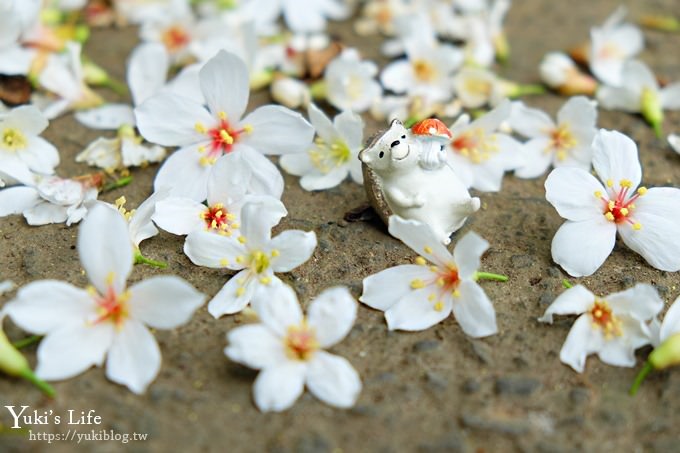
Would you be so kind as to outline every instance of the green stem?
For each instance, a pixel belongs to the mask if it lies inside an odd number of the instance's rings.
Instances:
[[[121,96],[127,94],[128,90],[127,85],[114,79],[110,78],[108,78],[104,84],[104,86],[105,86]]]
[[[630,389],[629,394],[633,397],[637,392],[642,383],[648,374],[651,373],[654,369],[653,365],[649,362],[647,362],[642,369],[637,375],[633,384]]]
[[[419,121],[419,119],[418,118],[414,116],[411,116],[405,120],[404,124],[403,124],[405,128],[410,129],[413,125]]]
[[[38,335],[34,335],[12,343],[13,346],[17,349],[21,349],[28,346],[33,344],[36,343],[42,339],[42,336]]]
[[[327,87],[326,82],[322,80],[312,84],[310,87],[310,91],[312,98],[316,99],[320,99],[324,100],[327,96]]]
[[[103,187],[101,191],[105,192],[126,186],[127,185],[131,182],[132,182],[132,177],[131,175],[129,176],[123,177],[116,180],[111,183],[110,183]]]
[[[562,286],[567,289],[569,289],[573,287],[573,285],[567,279],[563,279],[562,282]]]
[[[662,139],[663,137],[662,125],[661,122],[656,122],[652,124],[652,127],[654,131],[657,138]]]
[[[491,273],[485,272],[476,272],[475,277],[476,280],[482,279],[485,280],[490,280],[502,282],[507,282],[509,278],[505,275]]]
[[[46,395],[51,398],[55,397],[56,393],[52,386],[51,386],[46,382],[40,379],[28,368],[26,368],[21,372],[20,376],[35,385],[39,389]]]
[[[138,250],[135,254],[135,259],[134,263],[137,264],[145,264],[163,269],[167,267],[167,263],[150,259],[142,255]]]
[[[517,85],[517,92],[513,93],[513,97],[518,97],[527,95],[542,94],[546,93],[546,89],[543,85],[535,84],[528,84],[524,85]]]

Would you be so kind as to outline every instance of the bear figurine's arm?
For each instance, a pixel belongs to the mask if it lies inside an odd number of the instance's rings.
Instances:
[[[393,203],[402,208],[416,208],[424,206],[425,201],[419,193],[415,193],[414,195],[410,195],[406,193],[398,187],[390,187],[386,189],[387,195],[393,202]]]

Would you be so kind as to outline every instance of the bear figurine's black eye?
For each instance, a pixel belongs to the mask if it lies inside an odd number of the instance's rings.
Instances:
[[[401,139],[406,139],[406,137],[407,136],[403,135],[402,134]]]
[[[382,151],[380,151],[379,156],[379,158],[383,158],[384,156],[384,152]]]

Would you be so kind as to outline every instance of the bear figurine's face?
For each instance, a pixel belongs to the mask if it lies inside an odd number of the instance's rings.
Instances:
[[[379,137],[359,154],[359,159],[370,168],[379,174],[383,174],[390,171],[409,167],[417,163],[419,157],[410,133],[403,125],[400,121],[395,119],[392,122],[389,129]]]

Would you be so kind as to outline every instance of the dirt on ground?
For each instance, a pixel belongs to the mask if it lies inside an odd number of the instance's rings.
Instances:
[[[558,354],[574,318],[560,316],[552,326],[536,320],[563,289],[561,281],[568,276],[551,261],[550,242],[562,220],[544,197],[544,178],[521,180],[509,175],[498,194],[479,193],[483,206],[453,238],[474,230],[490,242],[491,248],[482,260],[482,270],[509,275],[508,283],[482,282],[483,287],[495,305],[500,333],[477,341],[466,336],[452,317],[422,333],[388,332],[382,313],[361,305],[352,333],[331,351],[348,358],[361,375],[364,387],[356,406],[349,410],[332,409],[306,393],[291,410],[278,414],[262,414],[253,405],[251,393],[256,372],[229,361],[223,353],[226,332],[247,321],[241,314],[215,320],[203,306],[186,326],[175,330],[154,332],[163,354],[162,370],[145,395],[139,396],[107,380],[101,367],[55,385],[58,396],[51,401],[26,382],[0,376],[0,402],[63,416],[95,410],[103,424],[74,427],[83,432],[147,433],[146,442],[88,442],[77,446],[92,451],[174,451],[367,452],[646,451],[671,452],[680,449],[680,368],[651,375],[634,398],[627,391],[651,348],[639,349],[636,369],[612,367],[591,356],[582,375],[560,362]],[[294,287],[304,304],[329,286],[347,285],[358,298],[363,278],[388,267],[413,261],[415,254],[390,235],[377,217],[347,223],[344,214],[367,203],[364,188],[347,180],[335,189],[312,193],[302,190],[296,177],[286,175],[283,199],[289,214],[276,229],[315,230],[319,245],[310,261],[281,278]],[[497,70],[503,76],[524,83],[538,82],[537,66],[545,52],[565,49],[587,40],[589,27],[602,22],[620,2],[515,0],[507,17],[506,29],[512,53],[509,62]],[[61,279],[81,287],[88,285],[76,251],[77,228],[60,225],[29,227],[21,215],[0,218],[0,280],[11,279],[19,285],[46,278]],[[636,115],[599,110],[598,127],[622,131],[638,143],[645,186],[680,185],[680,158]],[[643,282],[655,284],[667,306],[680,294],[680,274],[655,270],[621,243],[594,276],[574,280],[603,295]],[[144,255],[169,263],[165,271],[138,264],[132,273],[132,283],[155,275],[178,274],[211,298],[231,276],[227,272],[194,266],[182,252],[183,238],[163,233],[142,243]],[[58,174],[71,177],[92,171],[73,157],[100,133],[82,127],[69,115],[52,122],[44,136],[59,147],[62,160]],[[95,30],[84,51],[119,79],[124,79],[126,57],[137,41],[135,28]],[[680,35],[646,30],[646,49],[641,56],[660,77],[680,80]],[[10,430],[11,416],[0,407],[0,451],[73,451],[74,442],[28,441],[28,433]],[[110,202],[124,194],[132,208],[149,196],[157,166],[132,170],[134,181],[127,187],[104,194],[101,199]],[[356,37],[348,23],[335,23],[330,30],[345,43],[384,63],[378,52],[381,39]],[[680,14],[676,0],[627,2],[633,19],[644,12]],[[554,114],[566,99],[550,93],[523,99],[528,104]],[[680,131],[680,113],[667,112],[664,132]],[[32,432],[66,433],[70,425],[32,425]],[[11,339],[27,335],[7,320],[4,326]],[[385,126],[366,117],[366,138]],[[252,95],[250,108],[270,101],[267,92]],[[36,346],[24,350],[34,365]],[[116,96],[103,92],[112,101]]]

